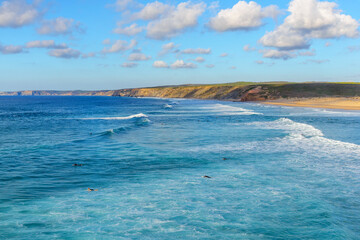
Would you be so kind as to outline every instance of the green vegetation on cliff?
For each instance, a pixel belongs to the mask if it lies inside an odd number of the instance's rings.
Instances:
[[[211,99],[237,101],[259,101],[274,100],[282,98],[301,98],[324,97],[356,97],[360,96],[360,83],[299,83],[277,82],[260,83],[244,82],[205,85],[191,85],[169,86],[142,88],[100,91],[30,91],[8,92],[0,92],[0,95],[27,96],[47,95],[62,96],[111,96],[134,97],[150,97],[173,98]]]
[[[286,83],[282,82],[260,83],[237,82],[237,83],[206,85],[194,85],[172,86],[161,87],[143,88],[125,89],[114,91],[113,96],[142,97],[184,98],[205,99],[212,99],[238,101],[259,101],[274,100],[282,98],[298,98],[321,97],[353,97],[360,96],[360,84],[354,83]]]

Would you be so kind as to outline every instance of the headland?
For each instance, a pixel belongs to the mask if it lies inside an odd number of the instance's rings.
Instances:
[[[44,91],[46,90],[35,91],[0,92],[0,96],[105,96],[128,97],[150,97],[173,98],[208,99],[230,101],[253,102],[260,102],[268,104],[299,107],[330,108],[337,109],[360,110],[360,83],[333,83],[317,82],[301,83],[279,82],[265,82],[261,83],[247,82],[234,82],[236,83],[216,84],[190,85],[164,86],[140,88],[134,88],[115,90],[93,91]]]

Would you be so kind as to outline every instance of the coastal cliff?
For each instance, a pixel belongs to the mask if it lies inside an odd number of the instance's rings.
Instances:
[[[117,90],[91,91],[28,91],[6,92],[0,92],[0,96],[107,96],[130,97],[150,97],[173,98],[209,99],[233,101],[266,101],[282,99],[340,97],[360,97],[360,84],[356,83],[286,83],[282,82],[278,83],[256,83],[238,82],[236,83],[205,85],[191,85],[169,86],[142,88],[123,89]]]
[[[0,92],[0,96],[111,96],[113,95],[115,91],[111,90],[97,91],[79,91],[81,90],[75,91],[63,91],[43,90],[39,90],[35,91],[27,90],[28,91],[24,91],[4,92]]]
[[[114,91],[113,96],[136,97],[151,97],[176,98],[210,99],[236,101],[263,101],[292,98],[334,97],[355,97],[360,96],[360,84],[330,83],[267,83],[261,84],[235,83],[233,84],[207,85],[193,85],[161,87],[125,89]]]

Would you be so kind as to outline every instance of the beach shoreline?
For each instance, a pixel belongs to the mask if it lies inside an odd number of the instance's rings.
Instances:
[[[351,110],[360,110],[360,97],[343,98],[339,97],[321,97],[317,98],[297,98],[283,99],[260,102],[263,104],[281,106],[298,107],[319,108],[328,109]]]

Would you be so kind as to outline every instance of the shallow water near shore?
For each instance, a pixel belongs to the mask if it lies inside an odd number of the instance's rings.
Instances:
[[[109,97],[43,97],[0,97],[0,239],[359,239],[360,227],[360,111],[323,110],[262,105],[258,104],[176,99],[125,98]],[[99,190],[95,192],[87,192],[88,187]],[[212,178],[202,178],[205,174]],[[75,167],[75,163],[84,165]]]

